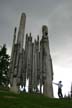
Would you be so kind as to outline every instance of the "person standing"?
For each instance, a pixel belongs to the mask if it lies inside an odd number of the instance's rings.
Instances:
[[[53,84],[58,85],[58,96],[59,98],[63,98],[62,90],[63,84],[62,86],[62,81],[57,82],[59,83],[54,83],[53,81]]]

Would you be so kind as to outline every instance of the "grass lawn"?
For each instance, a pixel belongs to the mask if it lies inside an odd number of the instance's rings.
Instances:
[[[72,100],[70,99],[53,99],[55,98],[51,99],[47,97],[42,96],[44,95],[35,94],[23,93],[19,94],[15,94],[5,91],[7,92],[2,91],[4,92],[0,91],[0,108],[72,108]]]

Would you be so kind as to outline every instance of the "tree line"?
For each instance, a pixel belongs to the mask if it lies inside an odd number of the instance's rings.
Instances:
[[[8,74],[10,61],[10,57],[8,53],[7,55],[7,49],[5,44],[2,46],[0,46],[0,85],[5,87],[6,86],[7,86],[9,81]]]

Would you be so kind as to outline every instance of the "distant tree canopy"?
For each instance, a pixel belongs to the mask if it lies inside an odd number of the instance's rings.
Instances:
[[[6,85],[8,82],[8,73],[9,69],[10,57],[7,53],[7,49],[5,43],[0,49],[0,85],[2,85],[6,86]]]

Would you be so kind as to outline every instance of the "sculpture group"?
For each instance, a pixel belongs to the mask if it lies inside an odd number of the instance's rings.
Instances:
[[[41,40],[39,40],[39,36],[37,36],[37,38],[33,43],[31,33],[28,35],[27,33],[25,38],[25,35],[24,37],[25,31],[26,16],[25,13],[22,13],[19,27],[18,36],[16,33],[16,27],[14,31],[13,43],[12,47],[11,60],[9,74],[10,82],[11,86],[10,91],[15,92],[15,93],[19,92],[19,86],[22,85],[24,86],[24,92],[25,90],[26,82],[27,78],[29,80],[28,91],[29,92],[35,92],[42,93],[42,85],[43,87],[43,93],[44,95],[52,98],[53,96],[53,85],[52,87],[53,73],[52,60],[51,58],[49,46],[48,33],[48,29],[46,25],[43,25],[42,28],[42,36]],[[25,39],[25,48],[23,48],[24,42]],[[38,85],[40,85],[40,89],[38,91]]]

